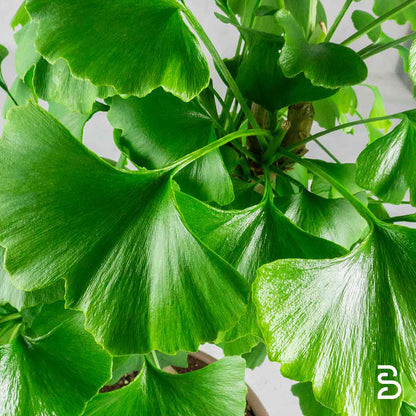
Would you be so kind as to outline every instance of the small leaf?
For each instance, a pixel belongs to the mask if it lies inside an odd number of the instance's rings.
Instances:
[[[211,364],[206,367],[196,371],[180,375],[166,373],[155,368],[147,360],[142,371],[132,383],[122,389],[112,392],[98,395],[89,403],[84,416],[137,416],[139,411],[141,415],[186,416],[204,415],[229,416],[243,416],[246,405],[245,397],[247,390],[244,380],[244,361],[240,358],[227,358]]]
[[[9,304],[19,310],[32,307],[43,304],[56,302],[64,297],[64,282],[60,281],[48,288],[30,292],[25,292],[14,287],[8,274],[3,265],[4,261],[4,249],[0,246],[0,304]]]
[[[196,350],[201,343],[214,340],[219,332],[230,329],[245,311],[248,297],[248,285],[243,277],[191,233],[177,209],[169,171],[144,171],[128,172],[115,169],[90,152],[80,143],[55,119],[40,107],[31,105],[10,110],[0,145],[0,195],[1,239],[7,249],[6,264],[14,283],[27,290],[41,289],[65,277],[67,306],[84,312],[88,330],[115,355],[146,353],[157,350],[167,353]]]
[[[12,95],[19,105],[26,105],[33,97],[30,89],[20,78],[16,78],[10,90]],[[3,109],[3,117],[6,118],[8,111],[15,106],[15,103],[7,96]]]
[[[23,1],[23,2],[14,16],[10,24],[13,30],[16,29],[17,26],[21,25],[22,27],[28,23],[30,21],[30,17],[26,9],[26,1]]]
[[[332,410],[324,406],[316,400],[313,391],[311,383],[307,382],[308,383],[299,383],[294,385],[291,390],[294,396],[298,397],[301,410],[304,416],[337,416]]]
[[[413,41],[413,42],[410,49],[409,62],[409,74],[411,78],[415,84],[416,86],[416,41]]]
[[[278,23],[285,28],[285,38],[286,42],[281,54],[280,61],[284,74],[291,79],[302,72],[314,85],[329,88],[338,88],[355,85],[362,82],[367,78],[368,72],[366,65],[356,52],[346,47],[331,43],[322,43],[315,45],[311,45],[307,43],[303,30],[290,13],[286,11],[279,11],[276,16]]]
[[[253,370],[262,364],[266,358],[267,354],[267,350],[265,345],[262,341],[258,345],[253,348],[251,352],[242,355],[242,356],[246,361],[246,367]]]
[[[139,2],[126,0],[120,0],[104,3],[100,0],[63,0],[52,3],[48,0],[27,0],[27,9],[32,18],[39,26],[36,45],[41,54],[52,63],[56,63],[59,58],[64,58],[68,63],[72,73],[82,79],[89,79],[95,86],[112,86],[120,94],[144,96],[160,86],[187,102],[199,94],[209,83],[209,68],[195,37],[182,20],[180,3],[174,0],[143,0]]]
[[[112,374],[112,379],[106,385],[113,385],[117,383],[124,375],[132,372],[139,371],[142,369],[144,363],[144,359],[142,355],[127,355],[123,356],[119,356],[113,357]]]
[[[398,370],[400,379],[405,373],[414,384],[416,377],[415,367],[416,349],[414,334],[416,326],[415,302],[416,278],[416,230],[377,222],[363,243],[345,257],[331,260],[281,260],[261,268],[253,288],[254,300],[258,311],[259,321],[269,353],[269,358],[282,363],[281,371],[284,376],[301,381],[312,381],[316,398],[336,412],[353,416],[390,416],[398,413],[403,397],[392,400],[377,400],[380,385],[377,379],[379,365],[392,365]]]
[[[7,56],[8,56],[9,52],[7,48],[0,44],[0,88],[7,90],[7,87],[4,80],[1,68],[2,63]]]
[[[376,195],[384,201],[398,204],[402,201],[407,190],[410,189],[410,197],[413,205],[415,203],[416,191],[416,177],[414,173],[414,168],[416,157],[416,112],[408,112],[403,114],[403,120],[393,131],[369,145],[360,155],[357,160],[356,182],[365,189],[371,190]]]
[[[2,394],[0,404],[0,416],[72,416],[82,414],[87,402],[92,398],[110,377],[111,359],[101,346],[97,345],[92,336],[83,329],[83,321],[82,314],[78,314],[73,318],[44,336],[35,338],[25,335],[21,335],[10,344],[0,347],[0,390]]]
[[[212,140],[214,133],[213,122],[206,112],[197,101],[186,103],[162,90],[158,90],[143,98],[131,97],[127,99],[116,97],[109,101],[111,109],[108,115],[109,120],[114,128],[122,130],[122,134],[117,143],[118,147],[125,152],[131,161],[138,166],[153,169],[166,167],[182,157],[206,145]],[[214,201],[221,205],[230,204],[234,198],[233,188],[231,179],[225,167],[219,151],[217,150],[196,161],[177,175],[175,179],[179,184],[183,191],[194,195],[201,200]]]
[[[352,15],[352,19],[354,26],[356,30],[360,30],[372,23],[375,19],[370,13],[360,10],[355,10]],[[371,31],[366,34],[372,42],[377,42],[382,34],[381,26],[377,26]]]
[[[416,4],[398,13],[396,13],[390,17],[391,20],[395,20],[397,23],[402,25],[408,22],[410,22],[412,26],[413,30],[416,30]],[[398,6],[404,3],[404,0],[374,0],[374,5],[373,12],[378,16],[384,15],[394,9]]]
[[[327,199],[311,193],[305,189],[300,193],[277,199],[276,204],[288,218],[305,231],[316,236],[332,241],[349,249],[362,235],[367,225],[365,221],[348,201],[342,198],[336,199]]]
[[[373,86],[369,85],[365,85],[371,89],[374,95],[374,102],[369,117],[374,118],[383,117],[387,115],[385,109],[383,98],[378,87]],[[376,129],[381,130],[385,133],[389,130],[392,125],[391,120],[387,119],[385,120],[379,121],[371,123]],[[370,138],[371,140],[371,135]]]

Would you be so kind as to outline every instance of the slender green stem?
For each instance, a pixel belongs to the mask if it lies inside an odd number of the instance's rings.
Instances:
[[[393,217],[382,220],[385,222],[391,223],[398,222],[416,222],[416,212],[415,214],[411,214],[400,216]]]
[[[6,316],[0,319],[0,324],[2,324],[10,321],[17,320],[21,318],[21,314],[19,313],[15,313]]]
[[[353,206],[357,211],[369,224],[375,224],[378,220],[370,210],[357,198],[351,193],[339,182],[327,173],[321,168],[316,164],[309,160],[301,158],[288,151],[284,149],[279,149],[280,154],[291,159],[296,162],[305,167],[313,173],[321,177],[342,194]]]
[[[172,165],[163,169],[163,170],[168,171],[174,170],[174,174],[196,160],[217,149],[236,139],[245,137],[262,135],[263,136],[270,136],[270,132],[266,130],[258,129],[252,129],[248,130],[234,132],[223,137],[215,141],[208,144],[208,145],[189,154],[177,161]]]
[[[155,351],[152,351],[152,356],[154,363],[158,369],[161,369],[159,361],[157,357],[157,355]]]
[[[342,130],[347,128],[356,126],[370,123],[380,121],[391,119],[403,119],[403,113],[395,113],[397,114],[388,115],[386,116],[359,120],[337,126],[333,128],[326,130],[310,136],[303,140],[286,148],[288,150],[292,150],[296,148],[301,145],[305,144],[309,142],[317,139],[331,133]]]
[[[372,44],[370,48],[365,48],[359,52],[360,56],[364,59],[368,59],[368,58],[385,51],[389,49],[393,48],[403,43],[416,39],[416,33],[411,34],[403,37],[383,45],[373,45]]]
[[[12,101],[15,105],[16,106],[20,105],[18,103],[11,93],[6,84],[1,74],[0,76],[0,88],[4,90],[4,91]]]
[[[329,42],[332,38],[335,32],[336,31],[345,15],[353,1],[354,0],[346,0],[341,10],[337,16],[333,24],[329,30],[325,40],[327,42]]]
[[[20,329],[22,325],[22,323],[20,323],[14,327],[13,330],[10,335],[9,339],[9,343],[12,343],[18,335],[20,331]]]
[[[253,113],[250,109],[245,99],[238,86],[209,37],[199,22],[188,7],[184,7],[184,13],[189,23],[203,43],[211,55],[219,71],[224,78],[248,119],[253,129],[261,129]],[[260,145],[264,148],[267,146],[267,142],[264,136],[259,136],[258,138]]]
[[[314,141],[333,161],[339,164],[341,163],[332,152],[331,152],[317,139],[314,140]]]
[[[316,0],[310,0],[309,5],[309,9],[308,28],[308,38],[312,35],[315,29],[317,17],[317,11],[318,1]]]
[[[301,189],[305,189],[306,191],[306,187],[299,181],[289,175],[280,169],[273,165],[269,166],[270,169],[271,170],[276,173],[280,176],[284,177],[291,182]]]
[[[254,161],[258,162],[258,158],[250,151],[245,147],[240,144],[240,143],[236,141],[232,143],[231,143],[233,147],[235,147],[239,152],[243,154],[250,159],[251,159]]]
[[[219,93],[218,93],[212,85],[210,85],[210,89],[213,94],[221,106],[222,110],[232,127],[235,129],[234,121],[230,114],[229,109]],[[220,125],[220,124],[217,120],[217,125]],[[224,131],[224,129],[221,125],[222,130]]]
[[[398,13],[405,10],[411,6],[416,4],[416,0],[406,0],[401,4],[378,18],[345,40],[341,45],[349,45],[354,41],[365,35]]]
[[[127,157],[122,152],[119,158],[119,159],[116,164],[116,168],[121,169],[123,169],[125,166],[127,161]]]

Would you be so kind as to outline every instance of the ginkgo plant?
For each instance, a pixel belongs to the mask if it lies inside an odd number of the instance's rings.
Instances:
[[[416,206],[416,109],[387,116],[379,88],[367,84],[367,59],[395,47],[410,78],[416,83],[416,40],[415,32],[396,40],[385,34],[381,25],[389,19],[416,29],[416,0],[374,0],[373,14],[357,9],[351,15],[356,31],[339,44],[331,41],[355,0],[346,0],[334,22],[328,22],[323,4],[318,0],[216,0],[218,18],[240,34],[234,57],[222,57],[184,0],[25,0],[11,22],[17,46],[15,61],[17,77],[10,89],[0,71],[0,88],[8,95],[3,112],[6,122],[0,142],[0,237],[2,268],[0,272],[0,416],[244,416],[246,409],[245,368],[258,366],[266,357],[281,364],[282,375],[300,382],[292,388],[305,416],[416,416],[416,231],[408,225],[416,220],[416,214],[390,218],[384,204]],[[99,112],[106,113],[120,157],[118,161],[101,158],[82,143],[85,124]],[[355,163],[343,163],[318,140],[337,130],[352,135],[357,124],[367,126],[368,144]],[[226,358],[197,371],[177,375],[163,370],[169,366],[186,367],[188,354],[208,342],[222,347]],[[391,391],[391,400],[379,400],[379,365],[395,367],[401,392]],[[307,159],[308,144],[314,140],[333,161]],[[374,107],[361,109],[356,91],[364,86],[374,94]],[[213,82],[205,51],[210,55],[227,92]],[[112,386],[129,373],[128,385],[104,394],[103,386]],[[366,38],[368,46],[358,51],[353,42]],[[9,51],[0,45],[0,64]],[[322,130],[311,134],[315,121]]]

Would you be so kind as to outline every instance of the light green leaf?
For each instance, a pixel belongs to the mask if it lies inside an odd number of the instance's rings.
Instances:
[[[416,84],[416,41],[414,41],[411,46],[410,50],[409,61],[409,74],[414,83]]]
[[[314,85],[329,88],[338,88],[355,85],[362,82],[367,78],[368,72],[366,65],[356,52],[346,47],[337,44],[329,43],[322,43],[315,45],[311,45],[307,43],[303,30],[290,13],[282,10],[277,13],[276,17],[279,24],[284,27],[286,43],[282,50],[280,62],[284,74],[291,79],[302,72]]]
[[[396,14],[392,15],[390,19],[395,20],[399,24],[404,24],[410,22],[412,26],[413,30],[416,30],[416,5],[408,8]],[[398,6],[404,3],[404,0],[374,0],[374,5],[373,10],[376,15],[380,16],[392,10]]]
[[[82,141],[83,137],[84,128],[87,122],[92,118],[95,113],[102,111],[108,111],[109,107],[96,101],[93,105],[91,113],[87,114],[82,114],[78,112],[74,112],[69,110],[65,105],[53,102],[49,102],[49,112],[67,128],[74,137]]]
[[[278,61],[283,42],[277,38],[274,40],[263,39],[258,36],[252,35],[249,42],[248,53],[243,60],[238,73],[237,82],[241,90],[246,97],[271,111],[275,111],[291,105],[304,101],[313,101],[325,98],[335,94],[338,90],[324,88],[315,86],[301,73],[293,78],[285,76]]]
[[[352,15],[352,21],[356,30],[360,30],[364,28],[375,21],[375,17],[369,13],[361,10],[355,10]],[[377,26],[371,31],[367,35],[372,42],[377,42],[382,34],[381,26]]]
[[[0,88],[7,90],[7,87],[4,80],[1,68],[1,65],[4,60],[8,55],[9,53],[7,49],[7,48],[0,44]]]
[[[136,354],[157,350],[167,353],[196,350],[201,343],[214,340],[219,332],[231,328],[246,309],[248,290],[246,280],[190,232],[177,209],[169,171],[149,171],[128,172],[115,169],[90,152],[51,116],[39,107],[30,105],[11,109],[0,145],[0,208],[1,240],[7,249],[6,264],[15,285],[26,290],[40,289],[65,277],[67,306],[84,311],[88,330],[115,355]]]
[[[364,190],[357,184],[355,180],[356,168],[355,164],[347,163],[343,164],[326,162],[319,160],[312,160],[313,162],[339,182],[352,193],[356,194]],[[319,177],[315,176],[311,186],[311,191],[316,194],[328,198],[337,198],[344,197],[337,190],[324,180]]]
[[[392,365],[398,370],[400,379],[404,373],[414,382],[416,378],[415,366],[416,354],[414,331],[416,324],[416,314],[414,309],[416,284],[416,230],[380,223],[376,224],[363,243],[345,257],[331,260],[281,260],[260,268],[253,290],[255,303],[258,310],[259,321],[269,353],[269,358],[282,363],[281,371],[284,376],[304,382],[312,380],[316,398],[337,413],[344,413],[350,416],[389,416],[398,414],[403,396],[393,400],[377,400],[377,394],[380,389],[378,378],[378,365]]]
[[[122,130],[122,134],[116,144],[128,157],[137,166],[153,169],[165,167],[182,157],[208,144],[215,136],[213,122],[206,112],[197,101],[186,103],[162,90],[158,90],[143,98],[132,97],[128,99],[116,97],[109,101],[111,109],[108,115],[108,119],[114,128]],[[206,201],[214,201],[221,205],[225,205],[233,202],[234,194],[231,179],[224,165],[219,149],[196,161],[177,175],[175,179],[184,191]]]
[[[378,87],[369,85],[365,85],[370,88],[374,95],[374,101],[373,106],[370,113],[369,118],[374,118],[383,117],[387,115],[385,109],[383,98]],[[381,130],[385,133],[389,130],[392,125],[392,121],[388,119],[371,123],[376,129]]]
[[[30,89],[20,78],[16,78],[10,90],[12,95],[19,105],[26,105],[33,97]],[[6,118],[8,111],[15,106],[14,102],[7,96],[3,109],[3,117]]]
[[[341,88],[335,95],[328,98],[314,102],[313,104],[315,111],[315,119],[322,128],[329,129],[333,128],[338,124],[344,124],[350,121],[347,115],[355,115],[358,102],[356,93],[352,87]],[[352,133],[353,129],[346,129],[345,133]]]
[[[132,372],[141,370],[144,362],[144,357],[141,355],[127,355],[121,356],[113,357],[112,372],[112,379],[106,385],[113,385],[117,383],[125,374]]]
[[[334,242],[349,249],[362,235],[367,225],[365,221],[348,201],[342,198],[336,199],[327,199],[309,192],[305,189],[299,193],[285,197],[276,199],[277,207],[292,221],[301,228],[307,232],[314,235]]]
[[[273,204],[269,197],[263,200],[260,204],[241,211],[225,211],[213,208],[185,194],[178,193],[177,198],[181,211],[190,227],[207,245],[236,268],[251,284],[254,280],[256,271],[260,266],[280,258],[327,258],[334,257],[344,254],[345,250],[331,242],[313,236],[303,231],[287,219]],[[222,345],[230,353],[242,352],[249,352],[261,339],[261,335],[258,330],[255,307],[251,302],[246,313],[232,330],[225,333],[221,333],[216,342],[229,344]],[[232,345],[228,343],[237,340],[238,344]],[[243,339],[247,335],[251,336],[247,339]]]
[[[364,188],[370,190],[376,195],[383,200],[395,204],[399,204],[402,200],[407,190],[410,189],[410,198],[413,204],[415,203],[416,191],[416,177],[414,173],[414,168],[416,161],[416,112],[408,112],[403,114],[403,120],[393,131],[369,145],[360,155],[357,160],[356,182]]]
[[[16,53],[15,58],[15,66],[16,72],[22,80],[23,80],[30,69],[41,59],[40,55],[36,50],[34,43],[36,36],[37,29],[37,25],[31,22],[21,28],[14,36],[15,41],[17,45]]]
[[[13,285],[8,274],[3,265],[4,261],[4,249],[0,246],[0,304],[10,304],[18,310],[29,308],[42,304],[55,302],[58,300],[63,299],[64,295],[64,281],[59,281],[52,286],[47,288],[31,292],[24,292],[26,291],[16,289]]]
[[[24,0],[23,2],[14,16],[10,24],[13,30],[16,29],[17,26],[21,25],[22,27],[28,23],[30,19],[30,17],[25,7],[26,5]]]
[[[176,355],[169,355],[158,352],[156,352],[159,364],[162,369],[166,367],[172,366],[172,365],[177,367],[186,368],[188,367],[188,353],[187,353],[183,351],[179,351]]]
[[[36,45],[41,54],[54,64],[61,57],[67,61],[72,72],[77,77],[90,80],[96,86],[111,86],[121,94],[144,96],[160,86],[187,102],[196,96],[208,85],[210,77],[208,65],[195,37],[182,20],[180,3],[174,0],[117,0],[104,3],[100,0],[62,0],[52,3],[48,0],[27,0],[27,9],[33,20],[39,24],[39,28]]]
[[[110,377],[111,358],[100,346],[96,344],[93,338],[83,327],[83,321],[82,314],[77,314],[74,319],[70,320],[44,336],[38,337],[31,337],[24,335],[17,337],[11,344],[0,347],[0,390],[2,394],[0,404],[0,416],[69,416],[80,415],[83,411],[86,404],[98,391]]]
[[[136,416],[139,410],[141,415],[186,416],[205,415],[214,414],[218,416],[243,416],[246,405],[245,397],[247,390],[244,380],[244,360],[236,357],[221,360],[197,371],[180,375],[165,373],[155,368],[147,360],[145,367],[136,379],[126,387],[116,391],[99,395],[90,402],[86,410],[85,416]]]

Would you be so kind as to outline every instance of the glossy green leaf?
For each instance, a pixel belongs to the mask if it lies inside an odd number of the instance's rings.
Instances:
[[[251,100],[271,111],[275,111],[291,105],[304,101],[313,101],[325,98],[335,94],[337,90],[324,88],[315,86],[301,73],[293,78],[285,76],[278,61],[283,43],[278,38],[271,40],[263,39],[258,36],[252,36],[248,48],[248,53],[244,59],[240,67],[237,78],[237,82],[244,95]]]
[[[242,211],[226,211],[213,208],[185,194],[178,194],[177,198],[181,211],[190,227],[207,245],[236,268],[251,284],[255,277],[256,270],[262,265],[280,258],[329,258],[338,256],[345,252],[341,247],[306,233],[289,221],[273,204],[268,197],[258,205],[246,209]],[[251,302],[247,312],[233,329],[225,333],[221,333],[217,342],[228,344],[221,346],[230,354],[249,352],[261,339],[261,335],[258,330],[255,307]],[[236,346],[229,342],[239,341]],[[249,338],[244,339],[249,334]]]
[[[139,415],[189,416],[214,414],[220,416],[243,416],[246,404],[245,397],[247,390],[244,380],[244,361],[240,358],[227,358],[214,363],[197,371],[180,375],[165,373],[155,368],[147,360],[145,367],[136,379],[126,387],[116,391],[99,395],[90,402],[84,416],[134,416]]]
[[[357,160],[356,180],[359,185],[366,189],[370,190],[383,200],[391,203],[398,204],[402,201],[407,190],[410,189],[410,197],[413,204],[415,203],[416,191],[416,177],[414,173],[414,166],[416,162],[416,112],[408,112],[403,115],[403,120],[393,131],[369,145],[360,155]]]
[[[414,41],[411,46],[410,50],[409,61],[409,74],[415,84],[416,84],[416,41]]]
[[[83,327],[83,321],[82,314],[78,314],[75,318],[58,327],[51,332],[41,337],[30,337],[22,334],[11,343],[0,347],[0,389],[1,393],[0,410],[0,416],[73,416],[82,414],[87,403],[110,377],[111,358],[100,346],[96,344],[93,338]]]
[[[412,26],[413,30],[416,30],[416,4],[402,11],[391,16],[391,19],[396,21],[399,24],[404,24],[410,22]],[[374,5],[373,10],[376,15],[380,16],[392,10],[398,6],[404,3],[404,0],[374,0]]]
[[[414,333],[416,325],[415,303],[416,275],[416,230],[403,227],[377,223],[364,241],[345,257],[331,260],[281,260],[260,268],[253,290],[255,303],[258,310],[259,321],[271,359],[282,363],[281,371],[284,376],[304,382],[312,380],[316,398],[337,413],[344,413],[350,416],[386,416],[397,415],[402,401],[402,396],[392,400],[378,400],[377,396],[380,386],[378,379],[378,365],[392,365],[398,370],[400,379],[404,373],[415,383],[416,377],[415,367],[416,349]]]
[[[141,355],[127,355],[121,356],[113,357],[112,373],[112,379],[106,385],[112,385],[117,383],[124,375],[132,372],[139,371],[142,369],[144,362],[144,357]]]
[[[2,168],[0,174],[0,239],[7,249],[6,264],[15,285],[22,289],[33,290],[48,286],[62,278],[66,278],[66,300],[69,307],[82,310],[86,316],[86,328],[115,355],[145,353],[154,350],[170,353],[196,350],[202,342],[215,340],[219,331],[230,329],[244,312],[248,295],[247,283],[238,273],[190,232],[178,211],[169,172],[165,171],[126,172],[115,169],[90,152],[51,116],[39,107],[30,105],[11,109],[0,145],[0,161]]]
[[[356,194],[363,191],[363,188],[358,185],[355,180],[356,170],[355,164],[349,163],[342,164],[338,163],[332,163],[319,160],[311,160],[340,183],[352,193]],[[324,180],[315,176],[311,186],[311,191],[316,194],[328,198],[338,198],[343,197],[337,190]]]
[[[29,308],[46,303],[51,303],[64,298],[64,286],[63,281],[57,282],[51,287],[31,292],[24,292],[26,291],[15,289],[7,272],[3,266],[4,258],[4,249],[0,247],[0,262],[1,266],[0,271],[0,304],[10,304],[18,310],[21,310],[25,308]]]
[[[63,124],[70,132],[74,137],[82,141],[83,137],[84,128],[86,124],[97,112],[104,111],[108,111],[109,107],[105,105],[98,102],[95,102],[92,108],[92,111],[88,114],[83,114],[78,112],[74,112],[68,109],[65,105],[53,102],[49,102],[49,112]]]
[[[342,198],[336,199],[327,199],[309,192],[305,189],[299,193],[282,198],[277,199],[276,203],[278,207],[288,218],[305,231],[316,236],[332,241],[349,249],[362,235],[367,225],[365,221],[348,201]]]
[[[110,102],[111,109],[108,115],[109,120],[113,127],[121,130],[122,134],[117,143],[118,147],[125,152],[131,161],[138,166],[154,169],[165,167],[182,157],[208,144],[213,138],[215,134],[212,120],[198,102],[194,101],[186,103],[162,90],[158,90],[143,98],[132,97],[128,99],[114,97]],[[186,168],[175,177],[184,192],[190,193],[203,200],[216,202],[222,206],[231,203],[234,198],[232,182],[222,160],[219,149],[198,160]]]
[[[285,38],[286,42],[281,54],[280,63],[284,74],[291,79],[302,72],[314,85],[329,88],[338,88],[355,85],[362,82],[367,78],[368,72],[366,65],[356,52],[346,47],[331,43],[322,43],[314,45],[307,43],[303,30],[290,13],[286,11],[279,11],[276,16],[278,23],[285,28]]]
[[[198,95],[208,84],[210,76],[208,66],[196,38],[182,20],[180,3],[174,0],[119,0],[102,2],[101,0],[62,0],[52,3],[48,0],[27,0],[27,8],[33,20],[39,23],[39,27],[36,45],[41,54],[54,64],[60,58],[64,58],[75,76],[84,79],[88,79],[96,86],[111,86],[121,94],[144,96],[160,86],[187,101]]]
[[[400,412],[400,416],[416,416],[416,407],[408,403],[404,402],[403,401],[402,407]]]

